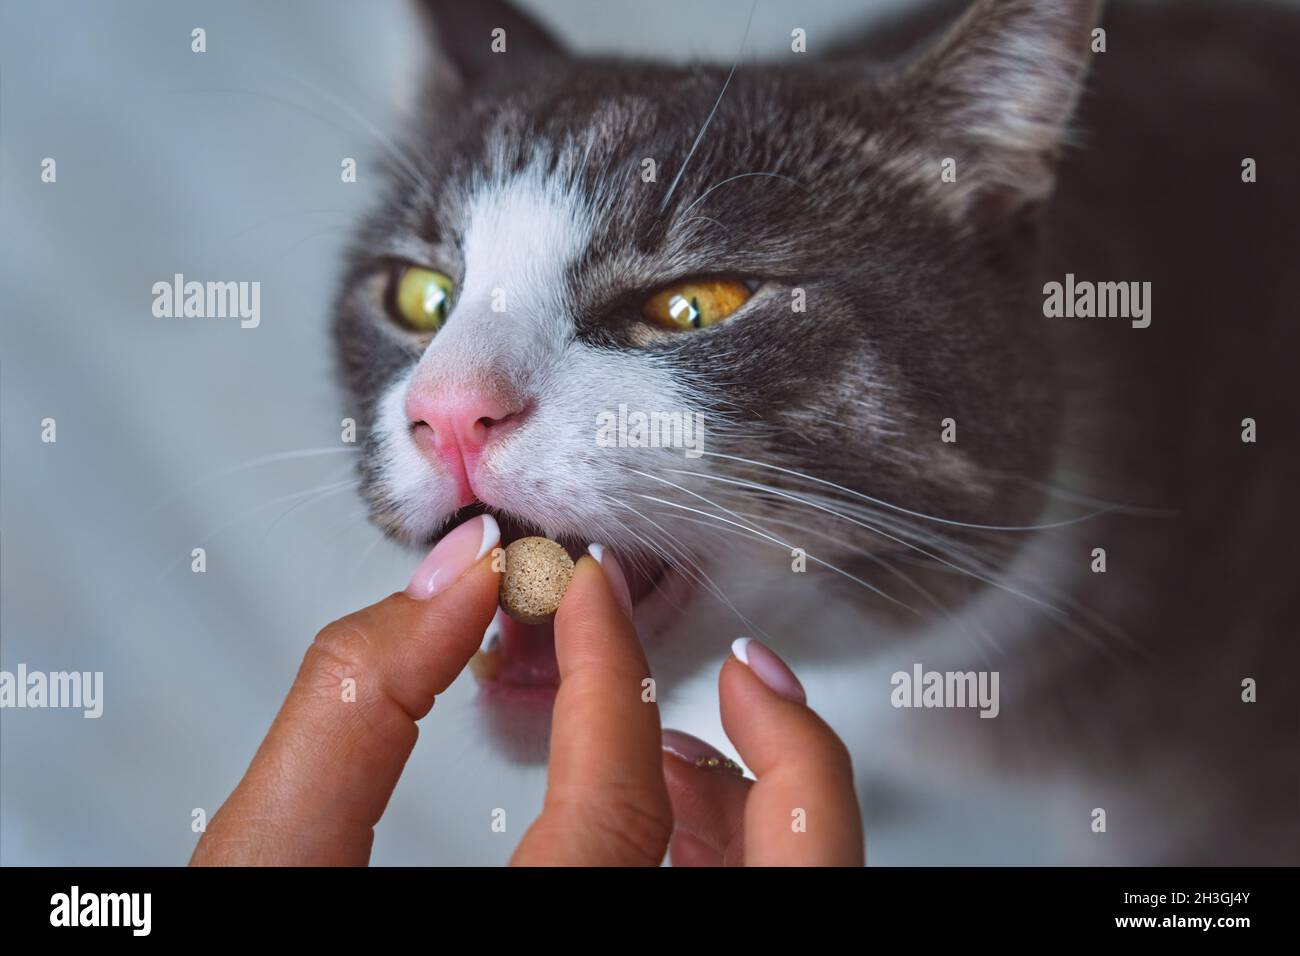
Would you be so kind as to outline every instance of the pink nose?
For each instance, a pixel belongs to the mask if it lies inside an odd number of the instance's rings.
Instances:
[[[413,438],[426,456],[441,463],[456,483],[460,508],[476,500],[473,482],[482,457],[491,442],[513,428],[523,404],[509,397],[507,392],[495,390],[438,390],[416,384],[407,394],[406,411],[412,426]]]

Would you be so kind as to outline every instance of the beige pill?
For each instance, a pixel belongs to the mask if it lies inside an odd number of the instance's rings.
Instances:
[[[510,543],[505,550],[505,570],[501,577],[499,597],[501,609],[515,619],[525,624],[542,624],[552,619],[572,577],[574,564],[564,547],[552,540],[541,537],[526,537]]]

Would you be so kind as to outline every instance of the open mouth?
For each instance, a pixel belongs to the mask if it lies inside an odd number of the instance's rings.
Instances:
[[[560,683],[553,623],[533,625],[521,623],[498,610],[481,648],[470,661],[470,667],[485,697],[507,699],[512,702],[533,702],[550,706]],[[525,522],[509,514],[475,503],[459,510],[448,523],[449,530],[480,514],[491,512],[500,529],[502,548],[520,538],[532,536],[548,537],[563,545],[575,563],[586,551],[588,542],[575,535],[559,534]],[[640,621],[643,604],[666,587],[669,569],[660,558],[645,555],[629,556],[619,555],[633,601],[634,618]]]

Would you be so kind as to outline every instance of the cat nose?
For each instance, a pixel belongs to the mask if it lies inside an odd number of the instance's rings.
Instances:
[[[491,443],[513,428],[524,405],[508,390],[497,388],[439,390],[417,387],[407,392],[406,409],[414,440],[426,457],[442,463],[457,485],[460,508],[476,500],[473,483],[481,458]]]

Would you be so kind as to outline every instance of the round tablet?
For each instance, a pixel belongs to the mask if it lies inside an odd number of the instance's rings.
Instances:
[[[540,624],[552,619],[572,577],[574,564],[564,547],[556,542],[542,537],[525,537],[510,543],[505,550],[505,569],[500,581],[499,599],[501,608],[514,619],[527,624]]]

